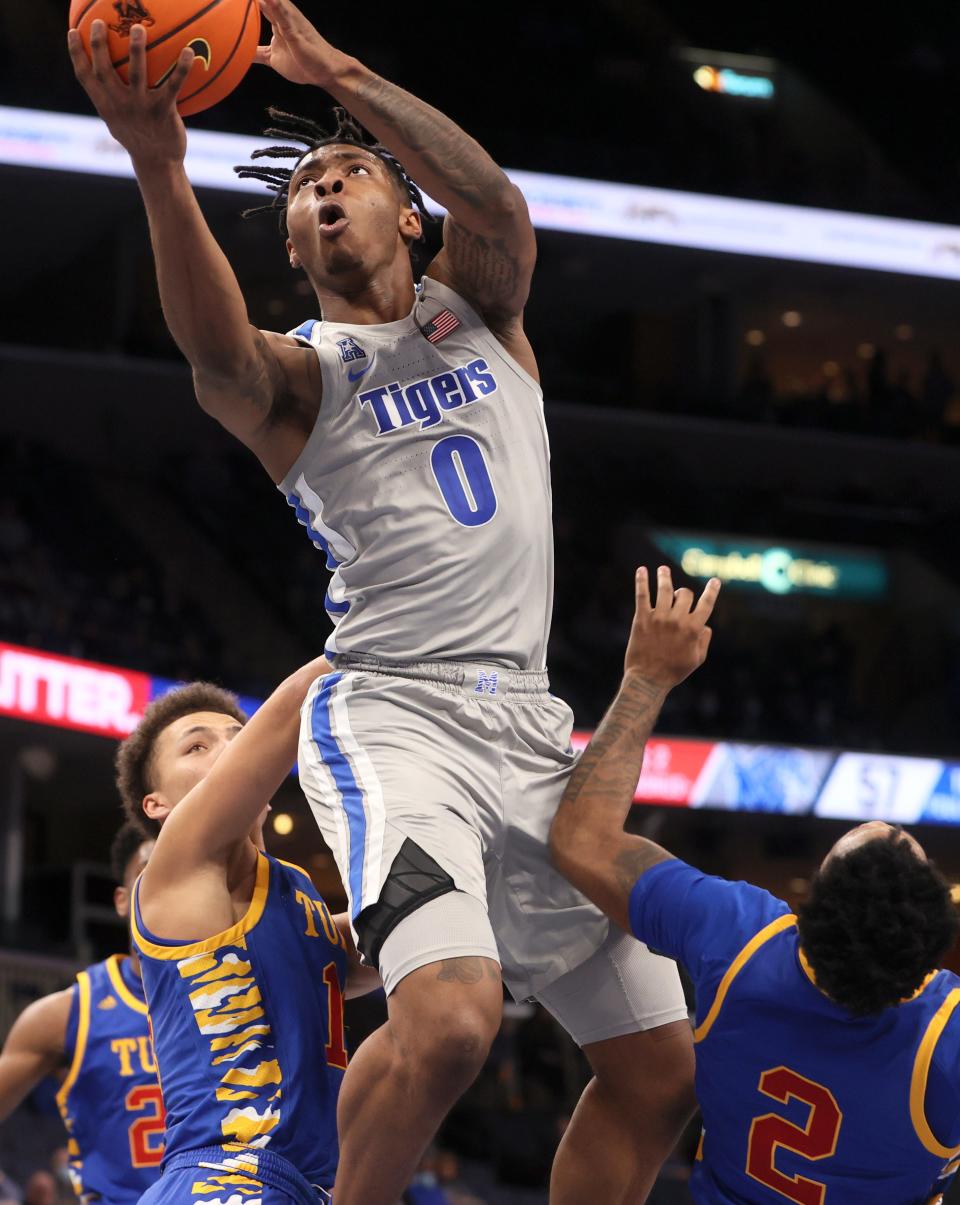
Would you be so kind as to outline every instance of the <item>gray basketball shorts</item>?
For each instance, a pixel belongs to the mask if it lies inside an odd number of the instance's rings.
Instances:
[[[337,657],[335,671],[314,682],[302,710],[299,758],[300,782],[346,887],[352,921],[380,900],[385,884],[413,844],[449,876],[448,891],[460,891],[485,905],[506,984],[517,1001],[537,996],[606,946],[610,926],[605,916],[550,866],[547,843],[549,828],[576,757],[571,747],[572,712],[549,693],[546,674],[459,662],[392,663],[354,655]],[[632,995],[643,994],[643,974],[634,974],[648,959],[653,1000],[632,1002],[631,1020],[656,1016],[656,1025],[687,1015],[675,965],[634,944],[630,957]],[[415,930],[416,910],[383,944],[384,958],[392,948],[409,974],[417,962],[400,933]],[[449,956],[430,942],[419,966]],[[489,927],[476,934],[475,953],[490,950]],[[379,960],[387,989],[392,990],[391,968]],[[457,955],[466,948],[462,923],[457,931]],[[619,976],[616,959],[606,959],[612,976]],[[442,907],[442,896],[423,916]]]

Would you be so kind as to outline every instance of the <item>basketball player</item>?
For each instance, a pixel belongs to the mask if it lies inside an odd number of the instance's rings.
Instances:
[[[936,968],[957,937],[958,921],[947,885],[913,837],[878,821],[849,830],[836,842],[813,877],[809,900],[795,917],[786,903],[749,884],[706,876],[651,841],[623,832],[639,776],[644,747],[666,695],[704,661],[711,633],[706,626],[720,583],[710,583],[695,608],[690,590],[673,590],[669,569],[659,569],[656,605],[650,603],[646,571],[637,572],[636,610],[621,689],[571,779],[551,831],[551,846],[557,866],[619,925],[685,964],[696,984],[697,1089],[705,1126],[691,1184],[697,1203],[935,1205],[960,1164],[960,1088],[955,1071],[960,1054],[960,977]]]
[[[117,752],[117,785],[129,815],[142,817],[158,833],[152,859],[133,889],[132,942],[140,955],[166,1109],[167,1143],[162,1176],[143,1200],[151,1205],[231,1199],[232,1205],[316,1204],[332,1187],[337,1164],[336,1101],[347,1060],[344,1042],[343,995],[368,991],[380,982],[373,971],[359,966],[345,914],[339,929],[304,871],[263,853],[262,827],[270,799],[296,759],[300,709],[312,680],[330,668],[320,658],[285,680],[247,725],[234,696],[205,682],[178,688],[154,702]]]
[[[330,134],[312,121],[274,112],[273,137],[299,143],[262,152],[290,165],[244,169],[271,184],[291,267],[310,281],[323,317],[285,335],[252,328],[238,283],[205,223],[183,168],[186,137],[173,100],[191,60],[187,50],[167,86],[144,87],[145,30],[132,28],[129,87],[111,69],[102,22],[92,24],[92,62],[72,32],[71,51],[77,75],[114,135],[130,152],[148,214],[163,307],[170,330],[191,364],[199,403],[256,454],[334,570],[325,605],[336,629],[325,646],[337,670],[318,681],[305,707],[300,756],[302,783],[347,887],[354,930],[365,961],[381,970],[390,1020],[357,1052],[339,1101],[342,1156],[337,1205],[394,1205],[445,1113],[479,1071],[500,1022],[502,977],[516,998],[537,997],[582,1045],[596,1073],[562,1141],[551,1180],[553,1205],[579,1205],[588,1195],[609,1205],[642,1200],[693,1106],[691,1038],[676,968],[631,941],[549,867],[546,835],[571,765],[571,712],[549,691],[544,666],[552,600],[552,540],[548,445],[536,361],[522,324],[537,249],[524,198],[484,150],[449,119],[330,45],[288,0],[260,0],[274,35],[258,59],[292,81],[322,87],[345,107]],[[444,245],[417,288],[409,254],[422,235],[422,215],[412,178],[445,206]]]
[[[158,1177],[163,1153],[164,1112],[153,1053],[138,958],[135,950],[128,956],[115,955],[80,972],[74,986],[38,1000],[26,1008],[12,1027],[0,1057],[0,1121],[4,1120],[43,1078],[53,1074],[62,1081],[56,1099],[68,1133],[69,1172],[75,1190],[84,1200],[98,1200],[107,1205],[133,1205]],[[111,849],[111,864],[116,881],[113,904],[120,918],[128,918],[132,885],[145,866],[153,845],[140,827],[128,822],[117,833]]]

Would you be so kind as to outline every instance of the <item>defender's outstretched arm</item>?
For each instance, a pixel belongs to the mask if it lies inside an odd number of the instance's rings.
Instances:
[[[356,59],[331,46],[289,0],[260,0],[262,12],[271,22],[273,34],[271,45],[259,48],[257,60],[295,82],[318,85],[335,97],[403,163],[415,182],[449,211],[444,230],[445,247],[430,268],[430,276],[446,278],[492,323],[504,323],[520,314],[526,301],[536,257],[535,236],[523,195],[483,148],[444,114],[370,70]]]
[[[558,870],[623,929],[630,931],[628,912],[631,889],[644,870],[673,856],[653,841],[622,831],[633,802],[646,744],[669,691],[704,662],[712,633],[707,624],[721,586],[715,578],[708,583],[695,607],[690,589],[674,590],[669,568],[659,568],[656,605],[651,607],[647,569],[636,570],[636,609],[626,656],[624,677],[619,692],[573,772],[552,825],[550,836],[551,857]]]
[[[332,671],[328,662],[321,656],[295,672],[281,683],[224,750],[205,777],[190,790],[165,819],[153,853],[143,875],[143,882],[154,894],[158,886],[177,884],[200,866],[224,864],[233,848],[246,837],[296,762],[301,708],[314,680]]]
[[[35,1001],[22,1012],[12,1027],[0,1055],[0,1124],[4,1121],[40,1081],[63,1065],[67,1027],[71,998],[70,988]]]
[[[285,336],[263,333],[251,325],[235,274],[206,223],[184,169],[186,132],[175,101],[193,62],[193,52],[185,48],[168,80],[156,88],[146,86],[146,30],[135,24],[130,35],[129,85],[123,82],[110,63],[105,22],[96,20],[91,27],[91,58],[84,49],[78,31],[70,30],[68,43],[75,74],[113,135],[130,155],[147,212],[164,317],[175,340],[192,367],[200,405],[256,453],[277,481],[297,456],[301,443],[291,442],[277,400],[296,395],[296,386],[305,375],[315,375],[314,396],[320,388],[315,355]]]

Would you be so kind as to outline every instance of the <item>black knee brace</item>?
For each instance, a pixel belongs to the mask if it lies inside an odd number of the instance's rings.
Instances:
[[[366,962],[379,970],[379,960],[383,943],[401,921],[428,902],[456,889],[453,878],[413,841],[407,837],[393,862],[377,902],[364,909],[356,918],[355,925],[359,940],[358,947]]]

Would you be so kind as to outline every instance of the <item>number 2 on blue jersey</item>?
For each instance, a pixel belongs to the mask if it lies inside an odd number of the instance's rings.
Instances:
[[[438,487],[450,514],[461,525],[471,527],[483,525],[492,519],[497,509],[497,499],[481,448],[475,440],[465,435],[452,435],[438,441],[431,451],[431,465]]]

